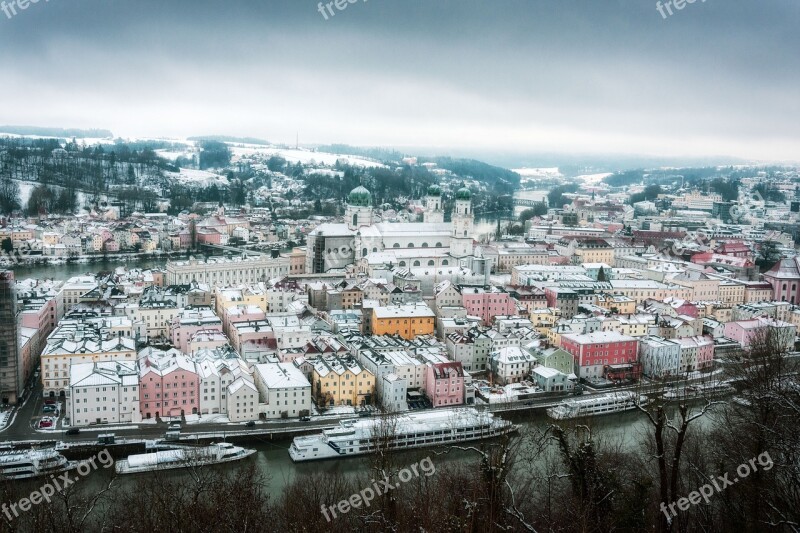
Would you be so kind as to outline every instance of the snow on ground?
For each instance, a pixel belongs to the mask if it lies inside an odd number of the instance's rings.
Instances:
[[[600,173],[596,174],[576,176],[575,179],[584,181],[585,184],[596,184],[602,182],[604,178],[613,175],[613,173]]]
[[[303,164],[318,164],[332,166],[339,160],[350,165],[372,168],[373,167],[385,167],[385,165],[375,161],[355,156],[313,151],[301,148],[297,149],[293,149],[279,148],[271,146],[251,145],[235,145],[230,148],[235,159],[259,154],[270,156],[276,155],[284,158],[287,162],[292,163],[300,162]]]
[[[26,208],[33,189],[40,184],[37,182],[13,180],[18,184],[20,191],[20,199],[23,209]],[[88,195],[80,191],[76,191],[77,201],[77,206],[79,210],[86,205],[87,205]],[[60,190],[60,186],[52,185],[51,187],[56,190]]]
[[[11,409],[0,412],[0,428],[5,427],[12,412],[12,410],[9,410]]]
[[[155,150],[156,155],[164,159],[171,161],[175,161],[179,157],[191,158],[192,156],[197,155],[196,152],[191,151],[187,149],[183,151],[175,151],[164,149]]]
[[[208,171],[182,168],[180,168],[180,173],[175,173],[169,172],[164,174],[184,183],[189,183],[206,187],[215,184],[223,186],[228,186],[228,181],[226,177]]]
[[[343,405],[344,406],[335,406],[327,409],[324,414],[327,415],[353,415],[356,413],[355,408],[351,406],[347,406]]]
[[[512,171],[518,173],[521,177],[550,178],[554,178],[561,177],[562,175],[557,167],[545,168],[530,168],[524,167],[522,168],[512,169]]]
[[[219,414],[213,414],[211,415],[207,415],[200,417],[197,415],[186,415],[186,425],[204,423],[231,423],[227,415]]]

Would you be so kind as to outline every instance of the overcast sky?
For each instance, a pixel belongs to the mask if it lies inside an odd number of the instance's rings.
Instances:
[[[800,2],[792,0],[698,0],[664,20],[653,0],[359,0],[325,20],[314,0],[41,0],[9,19],[0,11],[0,77],[3,81],[0,124],[106,128],[121,136],[181,136],[212,134],[262,137],[274,142],[293,142],[298,131],[302,143],[342,142],[356,145],[411,146],[528,152],[611,153],[694,156],[725,155],[764,160],[800,160]]]

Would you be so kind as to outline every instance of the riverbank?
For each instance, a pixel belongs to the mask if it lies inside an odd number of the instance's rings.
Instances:
[[[13,271],[16,279],[34,278],[39,279],[50,279],[62,281],[72,277],[89,273],[93,274],[99,271],[112,271],[121,265],[129,269],[134,268],[142,269],[163,268],[170,259],[185,259],[190,256],[186,251],[179,252],[154,254],[150,253],[134,253],[80,256],[74,259],[54,261],[59,258],[27,257],[24,262],[16,262],[5,267]]]

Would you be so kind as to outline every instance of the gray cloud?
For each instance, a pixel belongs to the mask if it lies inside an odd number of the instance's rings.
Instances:
[[[7,123],[109,128],[119,135],[186,135],[212,133],[261,136],[277,141],[291,141],[298,130],[304,141],[534,152],[539,151],[641,153],[664,155],[722,154],[759,159],[800,159],[800,106],[798,102],[800,5],[792,0],[698,0],[664,21],[651,0],[500,0],[490,1],[360,0],[325,21],[313,0],[223,2],[164,0],[42,0],[9,20],[0,13],[0,68],[6,91],[0,122]]]

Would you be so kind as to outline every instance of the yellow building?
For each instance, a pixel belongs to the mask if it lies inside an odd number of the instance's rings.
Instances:
[[[554,308],[547,308],[543,309],[536,309],[529,315],[533,328],[542,335],[546,336],[551,328],[553,328],[556,322],[560,317],[560,312]]]
[[[345,405],[359,406],[372,403],[375,385],[375,377],[369,370],[365,369],[352,357],[325,356],[327,357],[320,357],[313,361],[312,385],[313,395],[320,406]]]
[[[604,293],[597,296],[597,305],[614,313],[623,315],[634,314],[636,311],[636,301],[628,296],[609,294]]]
[[[267,314],[268,310],[267,293],[260,285],[249,286],[228,288],[220,288],[218,287],[214,289],[215,305],[215,313],[219,316],[223,316],[226,308],[233,306],[256,306]]]
[[[72,365],[80,363],[118,361],[136,361],[135,340],[129,337],[116,335],[107,332],[102,334],[97,330],[85,328],[80,323],[68,323],[61,326],[54,331],[49,338],[41,356],[41,379],[44,394],[49,396],[64,395],[69,386],[69,372]]]
[[[407,340],[413,339],[419,335],[430,335],[434,333],[435,314],[426,304],[409,304],[396,306],[378,307],[374,308],[371,319],[372,335],[397,335]]]
[[[723,303],[735,305],[745,303],[745,285],[734,281],[725,280],[720,282],[719,291],[719,300]]]

